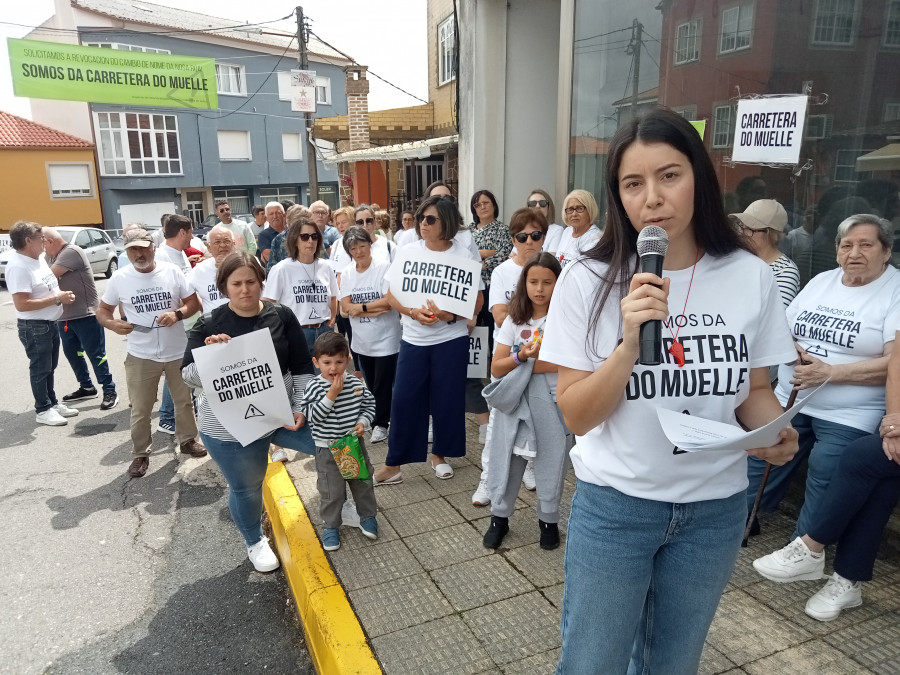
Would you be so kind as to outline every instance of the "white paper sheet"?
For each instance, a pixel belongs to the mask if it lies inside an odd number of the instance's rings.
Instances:
[[[809,394],[777,418],[763,427],[747,432],[737,426],[660,408],[656,410],[662,429],[668,439],[680,449],[689,452],[715,450],[746,450],[774,446],[779,440],[779,432],[788,425],[790,421],[827,383],[810,390]]]

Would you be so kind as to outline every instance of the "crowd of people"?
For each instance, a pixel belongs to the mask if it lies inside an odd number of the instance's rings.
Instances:
[[[404,464],[428,461],[438,480],[455,477],[449,459],[466,455],[466,412],[479,423],[482,475],[471,502],[492,512],[483,546],[498,549],[509,529],[520,485],[536,492],[541,549],[557,548],[564,478],[570,457],[578,483],[568,523],[559,672],[696,672],[707,631],[733,567],[745,528],[758,533],[754,501],[763,513],[777,509],[801,463],[809,461],[803,506],[789,545],[753,562],[760,575],[777,582],[823,578],[825,546],[838,544],[833,575],[805,606],[809,615],[824,622],[861,603],[860,582],[870,579],[882,531],[900,495],[900,355],[892,351],[900,320],[900,274],[892,264],[894,225],[878,214],[851,213],[808,238],[807,219],[791,231],[791,215],[774,199],[722,195],[702,139],[685,119],[661,108],[621,125],[609,145],[603,215],[593,194],[579,188],[566,195],[558,212],[547,189],[532,189],[504,223],[496,195],[481,188],[470,197],[468,224],[447,184],[431,184],[417,209],[398,212],[396,229],[377,204],[331,209],[322,201],[305,206],[275,202],[253,208],[259,230],[233,219],[227,201],[215,205],[221,222],[199,243],[186,216],[164,216],[160,242],[139,226],[125,229],[125,264],[112,277],[99,298],[84,253],[35,223],[17,223],[9,234],[16,254],[6,273],[30,370],[38,424],[62,425],[79,411],[67,404],[99,395],[83,357],[90,361],[107,410],[119,401],[105,354],[104,329],[127,337],[125,376],[131,408],[132,478],[146,475],[152,445],[150,415],[164,376],[160,423],[187,456],[211,455],[229,484],[229,507],[256,570],[271,571],[279,565],[262,532],[262,482],[269,459],[287,461],[286,447],[315,457],[325,551],[340,548],[341,511],[349,484],[365,537],[378,538],[376,489],[402,489]],[[262,329],[272,336],[295,422],[242,446],[216,418],[203,390],[192,350]],[[659,407],[756,430],[814,391],[817,395],[783,428],[773,447],[705,453],[674,448],[656,418]],[[410,307],[391,283],[406,256],[418,253],[449,263],[463,258],[479,266],[471,315],[458,315],[432,300]],[[662,276],[640,270],[637,236],[647,226],[661,227],[668,237]],[[477,325],[489,329],[490,378],[467,378],[471,332]],[[639,363],[640,326],[658,320],[664,333],[658,366]],[[53,381],[60,343],[79,384],[79,390],[58,400]],[[825,249],[820,239],[830,233],[836,265],[809,274],[808,255]],[[372,444],[388,441],[386,461],[374,470],[364,437]],[[355,474],[341,457],[353,449]],[[845,210],[860,200],[847,196],[837,206]]]

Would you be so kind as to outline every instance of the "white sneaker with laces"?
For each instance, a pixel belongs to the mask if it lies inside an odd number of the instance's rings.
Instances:
[[[487,478],[481,478],[477,488],[472,497],[472,502],[474,506],[482,507],[490,504],[490,496],[487,484]]]
[[[536,484],[533,466],[533,460],[529,460],[526,465],[526,466],[522,481],[527,490],[532,491],[536,490]]]
[[[256,571],[261,572],[271,572],[278,568],[280,564],[277,558],[268,543],[268,539],[264,536],[260,541],[248,548],[248,556]]]
[[[70,408],[62,403],[58,403],[54,408],[61,417],[68,418],[74,417],[79,415],[79,409]]]
[[[824,554],[815,555],[806,545],[801,538],[797,537],[789,544],[783,548],[768,555],[754,560],[753,567],[764,577],[775,582],[782,583],[804,580],[817,580],[823,577],[825,558]]]
[[[59,414],[55,408],[51,408],[35,415],[37,423],[52,426],[60,426],[67,425],[67,420]]]
[[[379,426],[375,426],[372,431],[371,440],[372,443],[378,443],[387,440],[388,436],[388,429],[384,427]]]
[[[862,605],[861,586],[860,582],[853,582],[841,576],[835,572],[822,589],[809,599],[805,608],[806,614],[820,621],[830,621],[838,617],[841,611],[848,608],[856,607]]]
[[[282,448],[278,448],[272,452],[271,457],[272,462],[288,462],[288,457],[286,451]]]

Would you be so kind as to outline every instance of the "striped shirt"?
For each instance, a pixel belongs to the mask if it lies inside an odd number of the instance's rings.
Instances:
[[[785,307],[790,304],[799,291],[800,283],[800,276],[798,266],[787,256],[782,254],[779,258],[769,264],[772,271],[782,300]]]
[[[332,402],[326,395],[331,386],[331,382],[320,375],[310,380],[306,387],[301,400],[301,410],[306,416],[315,444],[319,447],[328,447],[333,441],[352,433],[357,423],[361,422],[370,427],[375,417],[375,400],[373,395],[357,377],[345,373],[342,390],[338,395],[336,400]]]

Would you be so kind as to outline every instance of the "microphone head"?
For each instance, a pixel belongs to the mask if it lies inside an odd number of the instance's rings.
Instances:
[[[636,247],[639,258],[648,255],[656,255],[665,256],[668,245],[668,236],[665,230],[661,227],[653,225],[648,225],[639,232],[637,239]]]

